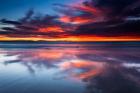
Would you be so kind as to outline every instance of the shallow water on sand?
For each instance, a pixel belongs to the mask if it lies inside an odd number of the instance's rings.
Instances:
[[[111,44],[97,44],[50,44],[49,45],[43,44],[14,44],[8,45],[4,44],[0,44],[1,48],[0,49],[0,93],[140,93],[140,46],[136,44],[135,45],[131,44],[127,44],[123,45],[119,44],[115,45]]]

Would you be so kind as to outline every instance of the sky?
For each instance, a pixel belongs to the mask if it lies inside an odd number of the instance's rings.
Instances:
[[[19,40],[36,41],[140,41],[140,26],[139,28],[140,22],[140,0],[129,0],[125,1],[119,0],[0,0],[0,41],[15,41]]]
[[[48,13],[53,14],[51,13],[55,14],[55,12],[53,10],[53,4],[58,3],[65,4],[75,2],[75,0],[0,0],[0,18],[16,19],[17,19],[23,16],[25,13],[26,12],[30,9],[33,9],[39,13],[43,13],[44,14]]]

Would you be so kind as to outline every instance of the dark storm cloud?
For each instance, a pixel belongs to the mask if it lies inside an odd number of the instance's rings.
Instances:
[[[76,32],[72,33],[77,35],[80,34],[86,34],[88,35],[93,34],[101,36],[132,36],[140,36],[140,19],[139,21],[140,13],[140,0],[107,0],[89,0],[83,3],[86,6],[93,6],[101,11],[103,11],[103,16],[105,21],[103,22],[95,22],[83,25],[82,25],[78,28]],[[126,20],[129,16],[131,19],[132,15],[135,20]]]
[[[140,26],[140,20],[138,21],[125,21],[115,22],[109,21],[111,22],[106,22],[92,23],[80,26],[77,30],[78,31],[72,34],[76,34],[74,35],[78,34],[76,35],[80,34],[84,34],[82,35],[86,34],[88,35],[93,34],[101,36],[129,36],[127,35],[131,36],[135,35],[133,36],[140,36],[140,29],[139,24]]]
[[[6,24],[10,24],[17,25],[21,25],[21,23],[17,21],[12,21],[4,19],[3,19],[1,20],[0,21],[1,23]]]
[[[113,18],[117,17],[121,17],[132,16],[139,15],[140,11],[139,13],[140,7],[140,0],[126,0],[128,1],[124,0],[91,0],[94,2],[91,2],[94,6],[103,10],[105,10],[106,16],[109,17]]]

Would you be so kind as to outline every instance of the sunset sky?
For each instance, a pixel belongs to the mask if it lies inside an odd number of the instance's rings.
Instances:
[[[119,0],[66,0],[0,0],[0,41],[15,41],[19,40],[32,41],[140,41],[140,0],[123,0],[125,1]]]

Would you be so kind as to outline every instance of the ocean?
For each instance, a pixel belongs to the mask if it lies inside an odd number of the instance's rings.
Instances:
[[[140,93],[140,42],[22,42],[0,42],[0,93]]]

